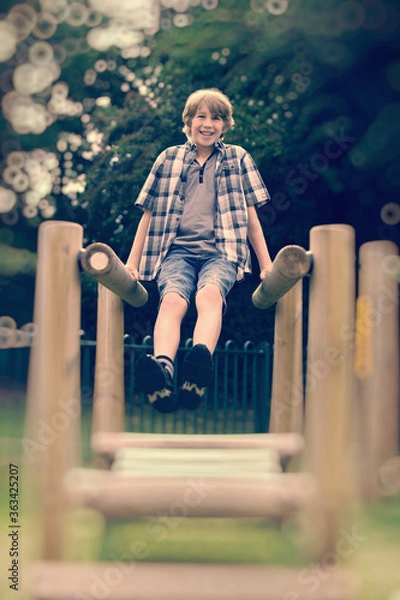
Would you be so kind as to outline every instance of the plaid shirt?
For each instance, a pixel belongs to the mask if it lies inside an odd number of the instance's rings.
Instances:
[[[222,256],[237,266],[239,280],[243,277],[244,272],[250,272],[250,254],[247,239],[248,220],[247,206],[261,206],[269,200],[269,193],[251,156],[241,146],[227,145],[217,141],[216,147],[218,151],[215,170],[216,192],[215,236],[216,247]],[[156,160],[135,204],[143,210],[147,209],[152,211],[149,228],[146,238],[139,268],[140,279],[151,280],[155,278],[177,233],[183,209],[186,176],[189,165],[196,159],[196,146],[189,141],[185,144],[168,148],[162,152]]]

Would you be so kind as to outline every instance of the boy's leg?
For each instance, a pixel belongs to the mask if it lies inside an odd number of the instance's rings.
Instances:
[[[212,284],[207,284],[200,289],[196,296],[196,306],[198,315],[193,335],[193,345],[200,344],[204,344],[212,354],[217,344],[221,331],[222,322],[223,300],[219,286]]]
[[[171,292],[165,294],[161,303],[155,325],[154,332],[154,352],[155,356],[167,356],[173,363],[180,343],[180,338],[181,324],[188,307],[187,301],[176,292]]]
[[[158,280],[158,287],[160,295],[160,304],[154,331],[154,356],[148,354],[140,356],[136,364],[136,374],[139,387],[144,391],[150,403],[161,412],[171,412],[177,408],[177,400],[173,392],[173,382],[174,360],[180,341],[181,323],[189,304],[191,294],[195,286],[195,274],[192,268],[180,253],[171,253],[163,263]]]
[[[213,361],[212,356],[220,336],[222,321],[222,315],[226,296],[234,284],[237,273],[236,268],[232,263],[220,258],[215,258],[206,262],[199,274],[198,289],[196,296],[196,306],[198,314],[193,337],[193,347],[186,356],[183,368],[183,381],[180,391],[178,400],[181,407],[192,410],[198,407],[204,395],[206,387],[211,383],[213,372]]]
[[[142,354],[139,358],[136,365],[136,371],[139,387],[145,392],[150,403],[160,412],[173,412],[177,407],[177,400],[173,391],[173,366],[180,339],[180,326],[188,306],[186,301],[178,293],[166,293],[161,302],[154,330],[154,356]]]

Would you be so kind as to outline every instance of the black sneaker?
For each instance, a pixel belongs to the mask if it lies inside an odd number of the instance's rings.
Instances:
[[[169,373],[154,356],[146,354],[141,354],[136,361],[135,370],[136,379],[138,386],[145,394],[148,400],[156,410],[162,413],[167,413],[174,412],[178,406],[176,397],[174,393],[173,382],[171,375]]]
[[[202,344],[196,344],[186,355],[183,365],[183,382],[180,388],[178,399],[178,404],[180,408],[184,408],[188,410],[193,410],[197,409],[201,402],[205,392],[206,388],[212,381],[214,367],[212,355],[206,346]]]

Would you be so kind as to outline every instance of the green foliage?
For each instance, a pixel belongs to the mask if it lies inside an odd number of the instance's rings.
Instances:
[[[76,100],[82,101],[91,119],[87,125],[68,116],[62,117],[43,134],[40,143],[52,150],[61,131],[84,135],[83,145],[73,155],[73,172],[86,174],[86,190],[74,202],[60,192],[57,198],[57,218],[73,219],[85,225],[85,243],[100,240],[110,244],[124,260],[128,254],[141,213],[133,205],[155,158],[165,147],[183,142],[181,114],[188,93],[203,87],[219,87],[230,97],[234,105],[236,125],[226,136],[226,142],[244,146],[254,157],[272,195],[272,204],[260,211],[260,217],[273,257],[284,244],[295,243],[308,247],[308,231],[315,225],[332,222],[346,222],[356,227],[358,245],[371,239],[399,239],[398,228],[381,220],[380,211],[389,202],[398,203],[398,88],[395,78],[399,41],[396,31],[398,12],[393,2],[386,3],[380,22],[369,5],[359,8],[341,0],[329,0],[323,3],[307,0],[290,3],[287,11],[280,15],[254,11],[246,0],[221,0],[216,10],[192,9],[193,23],[186,27],[165,27],[147,42],[152,51],[148,57],[123,59],[114,48],[102,53],[89,49],[82,40],[86,28],[76,28],[73,36],[60,26],[57,35],[60,39],[68,34],[72,51],[66,60],[63,76]],[[224,330],[227,338],[271,337],[272,318],[249,308],[250,289],[258,284],[256,273],[232,294]],[[93,85],[85,84],[81,75],[99,59],[115,62],[115,69],[99,72]],[[83,154],[90,149],[87,134],[94,129],[103,134],[100,151],[90,160]],[[16,237],[29,239],[31,249],[33,230],[20,222],[15,228]],[[143,92],[139,84],[124,90],[124,68],[147,89]],[[108,96],[112,103],[107,107],[95,106],[98,96]],[[153,318],[154,304],[142,310],[145,323]],[[38,139],[31,135],[24,138],[27,147],[35,148]],[[261,319],[265,324],[264,330],[253,325]],[[90,294],[87,307],[93,306],[94,300]]]

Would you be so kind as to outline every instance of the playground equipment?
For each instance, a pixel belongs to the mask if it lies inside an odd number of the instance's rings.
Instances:
[[[27,439],[38,440],[38,422],[43,421],[56,432],[49,443],[26,456],[35,487],[42,530],[39,562],[31,567],[30,592],[34,600],[85,598],[93,596],[93,578],[103,583],[110,600],[271,600],[291,598],[342,600],[350,599],[354,588],[353,578],[340,568],[327,566],[326,556],[335,556],[345,507],[351,505],[358,492],[355,485],[359,471],[356,449],[356,385],[354,365],[355,331],[355,257],[353,228],[343,225],[322,226],[311,229],[310,251],[295,250],[306,265],[283,278],[276,264],[268,277],[273,291],[270,295],[264,282],[254,296],[261,307],[277,301],[277,321],[272,413],[273,434],[201,435],[131,434],[123,432],[123,339],[122,302],[114,279],[113,291],[99,285],[98,326],[98,348],[93,415],[92,449],[102,460],[103,469],[81,469],[79,455],[80,424],[79,391],[79,338],[80,282],[78,262],[82,263],[82,230],[77,224],[48,222],[40,226],[35,319],[38,329],[32,353],[28,394]],[[114,563],[63,563],[66,512],[73,506],[87,506],[111,518],[164,514],[173,508],[179,516],[256,516],[285,518],[301,514],[308,555],[322,563],[317,589],[306,587],[301,576],[302,570],[254,565],[154,564],[135,561],[118,566]],[[310,293],[305,413],[303,417],[300,278],[310,272],[310,252],[313,257]],[[304,472],[285,472],[283,468],[288,459],[304,454]],[[396,294],[392,294],[393,310],[385,314],[393,330],[398,323]],[[398,452],[393,429],[383,457]],[[385,391],[386,380],[379,379],[380,395],[370,402],[376,406]],[[97,255],[90,266],[102,270],[103,259]],[[398,404],[391,399],[392,420],[398,418]],[[195,477],[200,478],[199,496],[193,496]],[[164,469],[160,451],[168,460],[168,469]],[[381,320],[371,327],[380,329]],[[399,352],[394,343],[391,351]]]
[[[372,499],[385,492],[385,482],[382,478],[385,462],[398,454],[399,428],[399,334],[398,307],[398,286],[400,271],[400,263],[397,245],[390,241],[367,242],[360,247],[359,295],[357,302],[357,349],[355,359],[355,368],[358,388],[357,401],[359,447],[362,460],[360,474],[361,495],[366,499]]]
[[[310,271],[312,260],[312,254],[301,247],[296,245],[291,245],[283,248],[279,251],[273,262],[271,269],[252,295],[253,304],[258,308],[265,309],[273,305]]]
[[[132,276],[112,249],[105,244],[97,242],[92,244],[80,252],[79,259],[81,267],[84,271],[104,286],[119,296],[121,299],[135,307],[140,307],[147,303],[148,294],[145,288],[137,281]]]
[[[302,278],[310,273],[312,266],[312,254],[299,246],[291,245],[280,250],[275,259],[271,270],[253,294],[252,300],[256,307],[263,309],[268,308],[276,303],[274,342],[274,355],[271,402],[270,426],[269,430],[274,433],[301,432],[303,423],[303,411],[304,393],[303,389],[302,322],[303,311],[302,292]]]

